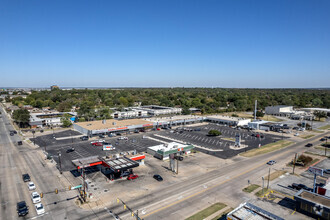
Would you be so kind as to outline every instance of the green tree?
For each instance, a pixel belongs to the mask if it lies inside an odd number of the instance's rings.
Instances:
[[[208,135],[213,136],[218,136],[222,134],[220,131],[216,130],[210,130],[208,133]]]
[[[18,124],[20,128],[25,127],[29,124],[30,118],[30,114],[28,110],[24,109],[18,109],[13,112],[13,117],[14,121]]]
[[[61,118],[62,126],[66,128],[71,126],[72,124],[70,120],[64,117]]]
[[[259,118],[264,116],[264,113],[261,111],[257,111],[256,113],[256,117],[258,117]]]
[[[327,118],[327,116],[326,112],[322,111],[321,111],[315,110],[317,111],[313,111],[315,112],[313,113],[315,117],[317,117],[319,120],[319,122],[321,118]]]

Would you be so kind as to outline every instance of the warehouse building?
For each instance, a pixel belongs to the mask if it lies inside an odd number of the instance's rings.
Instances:
[[[148,146],[147,153],[161,160],[164,160],[169,159],[170,154],[178,154],[180,155],[185,154],[189,154],[194,147],[193,145],[189,145],[177,143],[175,142],[170,142],[172,143],[158,145],[149,147]]]
[[[219,115],[214,115],[210,116],[207,116],[206,120],[210,122],[221,124],[223,124],[231,126],[247,126],[250,121],[251,123],[251,120],[249,119],[234,117]]]
[[[143,111],[147,111],[149,115],[153,116],[164,115],[181,114],[182,110],[182,108],[166,107],[164,106],[150,105],[148,106],[135,107],[132,109]]]
[[[283,116],[288,117],[292,114],[296,112],[293,110],[293,106],[279,105],[276,106],[269,106],[265,108],[265,113],[269,115]]]
[[[116,111],[110,115],[115,119],[123,119],[136,118],[140,118],[147,117],[148,116],[148,112],[144,110],[130,109],[125,109],[125,111]]]

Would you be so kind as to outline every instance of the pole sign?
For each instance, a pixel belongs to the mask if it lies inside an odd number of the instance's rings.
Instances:
[[[73,187],[70,189],[75,189],[83,187],[81,186],[83,185],[78,185]]]
[[[310,167],[309,166],[308,171],[316,175],[323,176],[323,169],[315,167]]]

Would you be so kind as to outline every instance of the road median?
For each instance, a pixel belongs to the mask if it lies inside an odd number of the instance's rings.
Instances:
[[[290,144],[291,146],[294,142],[286,140],[281,140],[279,141],[265,145],[259,148],[253,149],[246,152],[239,154],[242,156],[247,157],[251,157],[267,153],[275,151],[289,146]]]

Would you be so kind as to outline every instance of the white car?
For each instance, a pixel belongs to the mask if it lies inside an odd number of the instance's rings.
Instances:
[[[35,204],[36,203],[40,203],[41,202],[41,198],[38,192],[32,192],[31,195],[32,202]]]
[[[35,184],[33,182],[29,182],[28,185],[29,190],[35,190],[36,188]]]
[[[44,205],[43,207],[42,203],[39,203],[35,205],[36,212],[39,216],[40,215],[45,213]]]

